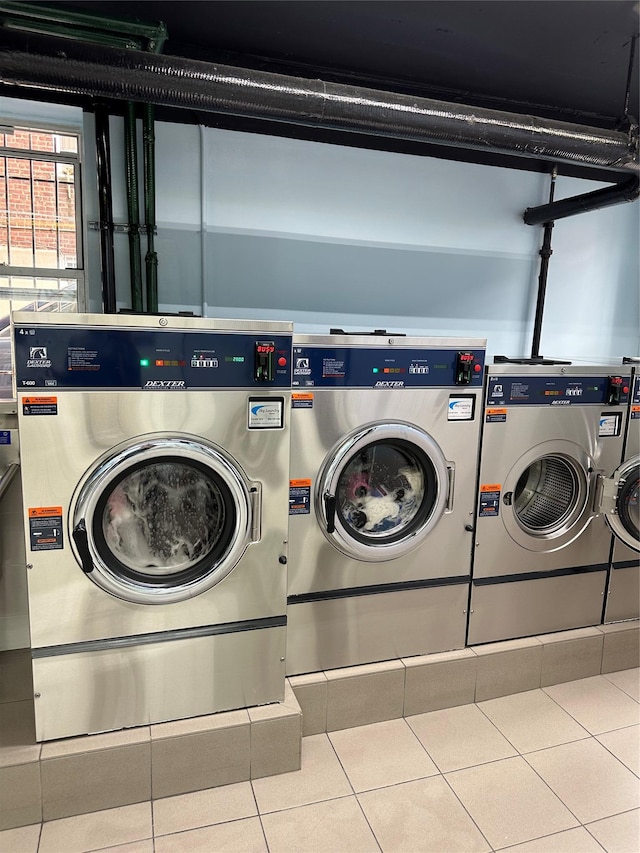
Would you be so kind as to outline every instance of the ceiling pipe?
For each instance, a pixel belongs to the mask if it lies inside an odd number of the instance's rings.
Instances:
[[[614,131],[343,84],[307,79],[131,50],[75,44],[59,39],[34,38],[18,47],[5,45],[0,51],[0,80],[6,93],[32,98],[36,89],[67,95],[146,102],[150,104],[263,119],[518,156],[627,173],[638,173],[638,128],[634,125],[628,132]]]
[[[638,176],[633,176],[624,182],[600,189],[581,195],[575,196],[534,207],[526,209],[523,215],[524,222],[529,225],[539,225],[577,214],[597,210],[622,203],[636,200],[640,195],[640,181]]]

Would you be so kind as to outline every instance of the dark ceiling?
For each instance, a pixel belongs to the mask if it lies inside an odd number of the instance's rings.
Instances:
[[[41,4],[167,24],[168,37],[163,50],[165,54],[394,90],[483,107],[528,114],[609,129],[625,129],[638,120],[639,82],[637,42],[640,4],[635,0],[393,0],[256,0],[199,0],[147,0],[143,2],[75,2]],[[336,141],[335,133],[316,130],[266,127],[263,122],[259,130]],[[252,121],[212,115],[190,117],[205,124],[252,129]],[[377,143],[363,139],[364,145],[411,151],[412,143]]]

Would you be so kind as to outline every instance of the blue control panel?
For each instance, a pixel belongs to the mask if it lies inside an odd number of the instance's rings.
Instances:
[[[606,405],[627,405],[629,398],[631,377],[613,373],[609,376],[536,376],[488,375],[486,406],[498,406],[562,406],[591,404]]]
[[[183,330],[127,329],[27,325],[15,327],[15,365],[17,390],[86,389],[121,390],[175,390],[229,388],[291,387],[291,336],[254,333],[231,333]]]
[[[296,387],[319,388],[370,388],[481,387],[483,383],[484,350],[449,350],[418,348],[390,348],[294,346],[293,355],[292,385]]]

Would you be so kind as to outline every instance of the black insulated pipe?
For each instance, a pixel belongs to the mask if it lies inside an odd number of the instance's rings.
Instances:
[[[597,210],[622,203],[636,200],[640,195],[640,181],[637,175],[621,183],[581,195],[555,201],[539,206],[526,209],[523,215],[524,222],[529,225],[537,225],[578,214]]]
[[[101,260],[103,307],[105,315],[116,313],[116,296],[112,199],[112,191],[110,155],[109,115],[104,105],[95,105],[95,127],[99,212],[99,225]]]
[[[552,220],[545,223],[542,247],[539,252],[541,260],[538,282],[538,288],[531,353],[531,359],[538,359],[540,355],[540,344],[548,274],[549,261],[552,254],[551,241],[554,222]],[[549,203],[553,203],[557,173],[555,166],[551,174],[551,180],[549,194]]]
[[[564,162],[625,172],[638,172],[638,130],[635,126],[626,132],[602,129],[377,90],[153,54],[140,51],[75,44],[60,39],[30,37],[28,49],[11,47],[7,38],[0,54],[0,80],[7,93],[33,97],[34,88],[67,95],[126,100],[207,112],[222,113],[346,131],[547,160],[560,164]],[[10,87],[18,87],[19,93],[7,91]]]

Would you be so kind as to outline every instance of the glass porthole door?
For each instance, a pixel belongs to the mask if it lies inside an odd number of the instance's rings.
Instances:
[[[543,443],[529,450],[513,467],[504,480],[500,513],[504,525],[512,539],[528,551],[551,552],[564,547],[576,539],[593,517],[593,492],[596,480],[591,459],[582,449],[570,442],[559,440]]]
[[[619,467],[611,479],[603,481],[603,496],[601,506],[612,532],[625,544],[636,551],[640,551],[640,457],[635,457]]]
[[[71,533],[75,554],[83,570],[94,583],[114,596],[133,602],[151,604],[176,602],[198,595],[225,577],[237,563],[259,525],[253,523],[254,514],[259,513],[257,487],[250,488],[238,470],[216,449],[194,440],[169,438],[137,443],[110,456],[93,470],[80,489],[73,508]]]
[[[366,426],[347,436],[328,455],[319,475],[315,502],[318,522],[330,542],[346,555],[365,561],[380,561],[394,559],[412,550],[430,533],[453,498],[453,467],[449,466],[436,442],[426,433],[416,427],[402,423],[385,423]]]

